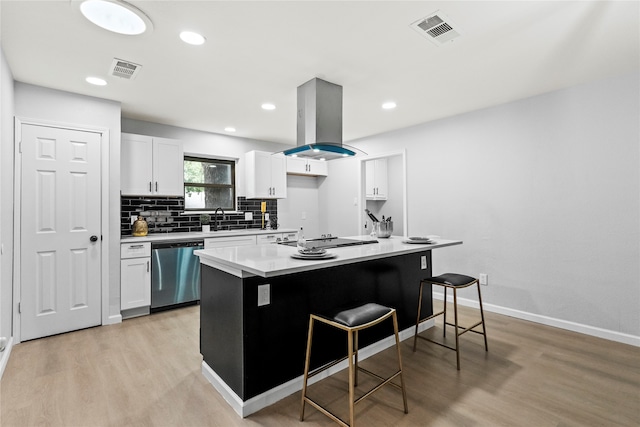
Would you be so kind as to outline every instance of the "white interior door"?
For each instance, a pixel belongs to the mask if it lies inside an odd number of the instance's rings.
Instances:
[[[21,280],[20,298],[21,310],[21,341],[27,340],[101,324],[101,204],[101,134],[69,129],[23,124],[21,128],[21,251],[20,258]]]

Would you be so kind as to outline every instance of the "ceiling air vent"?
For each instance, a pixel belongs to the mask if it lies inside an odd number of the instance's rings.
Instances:
[[[110,70],[110,75],[130,80],[135,79],[139,71],[142,67],[141,65],[133,63],[132,62],[114,58]]]
[[[410,26],[419,33],[438,46],[451,42],[463,34],[461,30],[445,15],[439,11],[434,13],[411,24]]]

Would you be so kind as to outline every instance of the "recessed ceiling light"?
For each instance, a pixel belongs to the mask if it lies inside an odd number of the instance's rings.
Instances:
[[[392,101],[390,101],[382,104],[382,108],[387,110],[396,108],[396,103]]]
[[[236,128],[232,127],[226,127],[223,129],[227,132],[236,132]]]
[[[206,40],[205,37],[197,33],[189,31],[184,31],[180,33],[180,37],[183,42],[193,45],[200,45],[204,44],[205,40]]]
[[[121,34],[130,35],[139,35],[152,28],[152,24],[150,20],[141,10],[130,4],[120,0],[85,0],[80,5],[80,10],[87,19],[96,25],[104,29]]]
[[[292,154],[291,157],[296,158],[298,157],[297,154]]]
[[[92,77],[90,76],[85,79],[88,83],[99,86],[103,86],[107,85],[107,83],[104,79],[96,77]]]
[[[269,103],[263,103],[261,107],[266,110],[273,110],[277,107],[273,104]]]

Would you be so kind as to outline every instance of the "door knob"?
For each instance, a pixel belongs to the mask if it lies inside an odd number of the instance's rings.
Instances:
[[[95,235],[93,235],[90,237],[90,241],[92,242],[96,242],[98,239],[99,238]]]

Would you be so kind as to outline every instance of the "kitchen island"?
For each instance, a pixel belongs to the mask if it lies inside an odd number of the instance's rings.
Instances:
[[[301,260],[290,257],[297,252],[296,247],[274,244],[238,247],[215,248],[196,251],[201,263],[201,294],[200,349],[203,356],[202,372],[240,416],[246,416],[284,397],[301,389],[309,313],[323,313],[368,302],[375,302],[396,308],[402,337],[412,336],[417,312],[418,285],[421,278],[431,274],[431,250],[463,243],[461,241],[437,239],[431,244],[407,244],[402,237],[392,237],[376,243],[335,248],[328,250],[336,257],[322,260]],[[314,332],[314,351],[311,363],[314,368],[346,355],[346,338],[338,331],[320,328]],[[382,350],[393,343],[391,326],[383,323],[360,334],[361,359]],[[431,296],[426,292],[423,315],[431,310]],[[343,368],[339,363],[329,373]],[[352,239],[370,239],[360,235]]]

